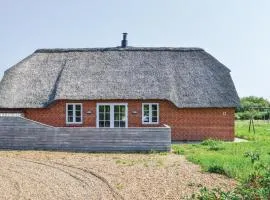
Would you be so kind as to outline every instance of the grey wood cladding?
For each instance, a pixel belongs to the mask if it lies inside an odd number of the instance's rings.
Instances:
[[[103,128],[81,127],[72,128],[70,127],[52,127],[29,120],[22,117],[17,116],[15,117],[0,117],[0,149],[25,149],[29,150],[33,149],[48,150],[78,151],[101,152],[105,152],[122,151],[127,152],[148,151],[152,150],[161,151],[170,151],[171,147],[171,131],[170,127],[124,128]]]

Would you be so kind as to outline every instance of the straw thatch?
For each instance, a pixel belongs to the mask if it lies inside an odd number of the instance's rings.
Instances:
[[[239,99],[230,75],[230,70],[202,49],[196,48],[136,48],[129,47],[125,48],[105,48],[83,49],[42,49],[38,50],[28,57],[6,71],[0,85],[0,107],[5,108],[38,108],[45,107],[54,101],[60,99],[82,100],[89,99],[165,99],[170,101],[180,108],[187,107],[191,108],[200,107],[236,107],[239,103]]]

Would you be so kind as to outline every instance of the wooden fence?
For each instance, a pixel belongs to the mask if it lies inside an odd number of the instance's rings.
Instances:
[[[138,128],[104,128],[78,127],[74,128],[68,127],[53,127],[38,123],[19,116],[0,116],[0,149],[24,149],[31,150],[29,149],[52,150],[75,151],[104,152],[124,151],[127,152],[148,151],[152,150],[159,151],[170,151],[171,147],[171,130],[169,126],[160,127]]]

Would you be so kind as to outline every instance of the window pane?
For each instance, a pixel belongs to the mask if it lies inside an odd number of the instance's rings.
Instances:
[[[70,117],[71,116],[72,118],[73,114],[73,111],[68,111],[68,116]]]
[[[120,120],[120,114],[118,113],[114,113],[114,120]]]
[[[157,117],[152,117],[152,122],[157,122]]]
[[[81,105],[75,105],[76,107],[76,111],[80,111],[81,109]]]
[[[118,108],[121,106],[116,106],[118,105],[114,106],[114,112],[119,112],[120,109]]]
[[[81,111],[80,110],[75,112],[76,113],[76,117],[80,117],[81,115]]]
[[[149,122],[149,104],[145,104],[147,105],[144,105],[143,118],[143,122]]]
[[[145,104],[144,106],[143,115],[144,116],[143,119],[144,122],[149,122],[149,104]]]
[[[99,106],[99,112],[104,112],[104,106]]]
[[[149,111],[149,104],[145,104],[144,107],[144,111]]]
[[[123,105],[121,106],[120,107],[120,112],[125,112],[125,107],[127,107]]]
[[[105,120],[110,120],[110,113],[105,113]]]
[[[110,121],[105,121],[105,127],[110,127]]]
[[[157,117],[157,111],[152,111],[152,117]]]
[[[110,106],[108,105],[105,106],[105,111],[108,112],[110,112]]]
[[[114,123],[114,127],[119,127],[119,121],[115,121]]]
[[[71,116],[68,117],[68,122],[73,122],[73,117]]]
[[[72,104],[68,104],[67,107],[67,122],[71,122],[69,123],[73,122],[73,105]]]
[[[99,120],[105,120],[104,117],[104,113],[99,113]]]
[[[144,116],[143,118],[143,122],[149,122],[149,116]]]
[[[76,122],[81,122],[81,117],[76,117]]]
[[[72,111],[73,109],[73,105],[68,105],[68,111]]]
[[[125,121],[120,121],[120,127],[125,127]]]
[[[104,127],[105,124],[104,121],[99,121],[99,127]]]
[[[149,116],[149,111],[144,111],[144,116]]]
[[[157,110],[157,104],[152,104],[152,110]]]
[[[120,114],[120,118],[123,122],[124,121],[126,120],[125,113],[124,114]]]

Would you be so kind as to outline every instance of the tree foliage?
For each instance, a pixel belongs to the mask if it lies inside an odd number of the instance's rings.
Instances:
[[[270,103],[268,100],[261,97],[250,96],[248,97],[244,97],[240,99],[241,107],[237,108],[236,118],[239,119],[249,119],[251,118],[263,120],[261,119],[269,119],[270,117]],[[269,108],[268,110],[264,108]]]

